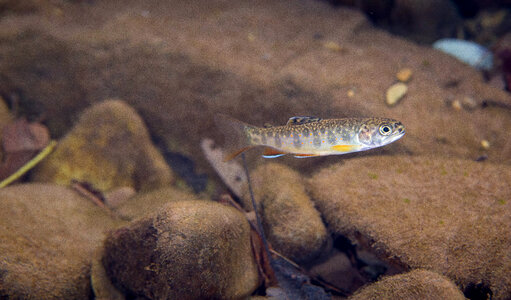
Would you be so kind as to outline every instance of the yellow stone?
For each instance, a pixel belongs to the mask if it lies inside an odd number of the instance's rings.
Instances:
[[[452,106],[455,110],[460,111],[462,109],[462,105],[460,101],[458,100],[454,100],[451,105],[452,105]]]
[[[323,44],[323,46],[327,49],[328,49],[332,51],[339,52],[343,49],[342,48],[338,43],[332,41],[328,41]]]
[[[400,82],[393,85],[387,90],[386,95],[386,104],[390,106],[394,106],[395,105],[406,95],[408,88],[406,84]]]
[[[481,146],[483,149],[487,150],[490,148],[490,144],[489,141],[488,141],[484,139],[482,140],[481,141]]]
[[[408,82],[410,79],[413,73],[411,69],[409,68],[404,68],[402,69],[401,69],[397,72],[396,77],[399,81],[404,82]]]

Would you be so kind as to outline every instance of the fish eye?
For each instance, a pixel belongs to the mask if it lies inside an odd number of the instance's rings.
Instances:
[[[388,135],[391,134],[392,130],[392,127],[388,125],[384,124],[386,125],[381,125],[379,129],[380,134],[384,135]]]

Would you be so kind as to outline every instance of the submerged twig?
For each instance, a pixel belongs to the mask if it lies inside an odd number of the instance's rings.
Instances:
[[[55,147],[57,143],[54,139],[48,145],[33,158],[14,173],[2,181],[0,183],[0,188],[6,187],[8,185],[21,177],[26,173],[37,165],[41,161],[52,152]]]
[[[270,265],[272,265],[272,260],[269,248],[264,231],[261,220],[257,211],[257,208],[253,192],[250,178],[247,165],[246,163],[245,154],[243,153],[241,154],[242,158],[243,164],[247,179],[249,192],[251,199],[252,205],[255,213],[257,225],[261,236],[266,253],[268,253],[268,257],[270,261]]]

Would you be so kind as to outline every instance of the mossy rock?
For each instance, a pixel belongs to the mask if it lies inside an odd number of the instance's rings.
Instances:
[[[93,106],[84,112],[71,131],[60,141],[54,152],[35,169],[32,177],[33,181],[48,182],[53,182],[58,184],[67,185],[73,180],[85,181],[102,191],[108,191],[117,187],[128,186],[140,190],[148,190],[169,185],[174,179],[173,174],[162,156],[152,143],[144,123],[135,110],[120,100],[108,100]]]
[[[285,165],[274,163],[268,163],[257,168],[251,176],[254,194],[267,236],[273,248],[285,256],[299,262],[305,262],[318,256],[327,244],[328,235],[319,213],[305,190],[305,185],[302,175]],[[246,189],[243,198],[243,205],[248,210],[252,209],[251,197]]]
[[[405,300],[428,299],[438,299],[461,300],[466,299],[463,294],[454,283],[444,276],[437,273],[425,270],[418,269],[402,274],[386,277],[357,291],[354,295],[348,298],[350,300],[391,300],[398,299]]]
[[[117,289],[127,294],[134,294],[149,298],[166,299],[227,299],[247,297],[259,286],[259,274],[252,251],[250,240],[250,227],[244,215],[232,207],[210,201],[188,200],[168,203],[153,215],[139,219],[128,226],[117,230],[109,235],[105,242],[102,262],[108,276]]]
[[[511,172],[511,166],[435,157],[415,157],[397,156],[393,157],[367,157],[355,159],[322,170],[309,180],[309,191],[332,232],[345,235],[384,258],[407,268],[425,268],[447,276],[464,288],[471,284],[487,283],[496,299],[507,299],[511,296],[511,259],[510,255],[511,243]]]
[[[106,231],[118,225],[107,212],[70,189],[58,185],[42,184],[24,184],[5,188],[0,190],[0,259],[0,298],[17,299],[90,299],[90,263],[93,252],[100,245]]]

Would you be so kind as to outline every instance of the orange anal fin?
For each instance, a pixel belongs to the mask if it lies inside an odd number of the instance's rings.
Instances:
[[[295,154],[293,155],[297,158],[301,158],[314,157],[320,156],[321,155],[313,154]]]
[[[282,156],[288,153],[284,152],[283,152],[276,149],[267,147],[267,148],[264,149],[263,153],[263,157],[268,158],[273,158]]]
[[[356,150],[357,146],[355,145],[335,145],[331,147],[331,151],[332,150],[340,152],[350,152]]]
[[[236,151],[225,156],[223,161],[225,162],[229,161],[233,159],[240,154],[245,151],[253,147],[245,147]]]

